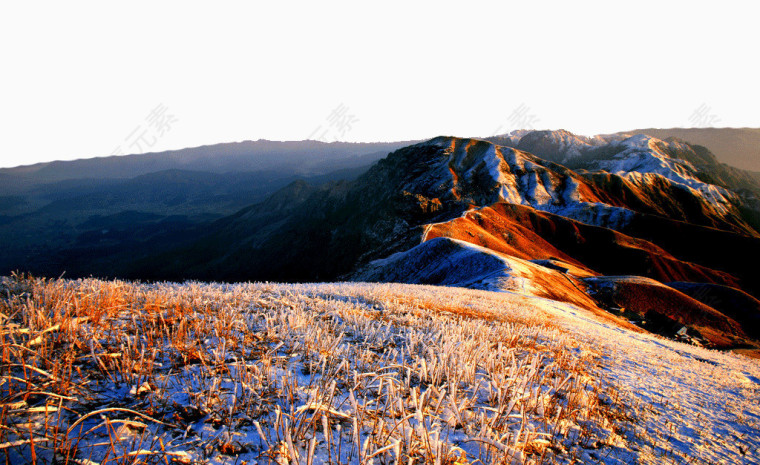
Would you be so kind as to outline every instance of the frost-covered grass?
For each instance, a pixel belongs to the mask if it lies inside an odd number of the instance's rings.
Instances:
[[[41,280],[15,276],[0,283],[0,405],[0,459],[10,463],[301,463],[454,464],[477,463],[704,463],[758,461],[760,369],[744,358],[690,347],[617,328],[574,306],[508,293],[390,284],[144,284],[90,280]]]

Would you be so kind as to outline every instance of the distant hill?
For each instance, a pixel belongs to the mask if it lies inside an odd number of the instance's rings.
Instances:
[[[690,143],[707,147],[722,163],[726,163],[735,167],[760,173],[760,128],[681,128],[659,129],[649,128],[621,132],[617,134],[646,134],[661,139],[672,137],[678,138]]]
[[[166,152],[51,162],[19,167],[0,169],[0,244],[0,274],[19,269],[58,275],[64,269],[70,274],[88,275],[100,271],[110,276],[112,260],[97,268],[103,257],[124,254],[123,260],[134,258],[135,254],[159,251],[198,237],[209,222],[261,201],[290,183],[301,180],[317,185],[331,181],[353,179],[369,169],[371,164],[407,143],[325,143],[317,141],[281,142],[261,140],[219,144]],[[85,263],[80,270],[75,265],[80,262]]]
[[[0,195],[13,191],[24,190],[37,185],[76,179],[128,179],[147,174],[170,170],[195,171],[214,173],[278,171],[287,171],[287,175],[308,176],[324,174],[333,171],[367,165],[383,157],[388,153],[413,142],[408,141],[371,143],[323,142],[310,140],[302,141],[280,141],[258,140],[217,144],[162,152],[116,156],[90,158],[67,161],[57,161],[0,169]]]

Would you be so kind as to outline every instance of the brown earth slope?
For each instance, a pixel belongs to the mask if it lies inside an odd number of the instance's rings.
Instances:
[[[737,280],[730,274],[678,259],[657,245],[610,229],[589,225],[520,205],[498,203],[487,207],[470,211],[461,217],[442,223],[431,225],[425,236],[425,240],[437,237],[448,237],[470,242],[506,254],[525,259],[557,259],[599,274],[618,275],[622,274],[646,276],[661,281],[680,281],[703,282],[737,286]]]
[[[654,332],[671,334],[686,325],[692,331],[696,330],[699,334],[716,348],[731,348],[745,345],[748,340],[747,334],[737,321],[677,290],[650,279],[632,276],[609,276],[592,278],[586,280],[594,289],[600,300],[605,300],[628,313],[632,313],[644,318],[645,322],[644,327]]]

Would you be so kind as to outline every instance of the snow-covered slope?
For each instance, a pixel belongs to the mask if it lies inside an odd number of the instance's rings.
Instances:
[[[596,308],[596,303],[571,273],[562,273],[529,261],[558,259],[596,274],[639,274],[664,281],[686,280],[740,287],[742,279],[683,259],[652,242],[627,235],[630,233],[654,237],[643,218],[657,218],[654,223],[668,228],[673,219],[752,234],[754,230],[741,218],[740,199],[729,190],[700,181],[697,170],[686,160],[674,157],[690,148],[677,142],[667,143],[643,136],[609,140],[585,140],[565,134],[556,140],[606,151],[607,156],[584,161],[618,171],[576,172],[517,149],[495,145],[483,140],[440,137],[402,150],[388,157],[398,161],[394,168],[404,173],[399,189],[424,212],[437,212],[437,221],[425,223],[422,215],[422,244],[369,264],[352,275],[352,279],[450,285],[487,289],[500,288]],[[657,288],[639,286],[636,291],[646,301],[648,291],[652,300],[666,304],[655,312],[665,326],[660,332],[674,337],[679,322],[688,325],[694,333],[705,334],[705,343],[721,347],[737,347],[746,343],[747,335],[734,320],[682,294],[677,300]],[[666,306],[674,302],[688,301],[688,310],[672,313]]]
[[[691,345],[663,339],[653,335],[631,332],[589,319],[581,312],[566,304],[547,302],[546,308],[572,318],[560,318],[563,326],[575,334],[583,334],[589,345],[598,351],[598,365],[616,386],[623,404],[633,406],[631,418],[636,424],[636,434],[645,444],[633,456],[621,463],[664,463],[745,464],[760,463],[760,412],[754,399],[760,392],[760,373],[756,361],[734,354],[706,350]],[[617,459],[601,453],[590,457],[586,463],[616,463]]]
[[[425,242],[407,251],[396,253],[386,258],[373,261],[361,272],[356,275],[357,280],[372,282],[404,282],[412,284],[426,284],[493,289],[525,290],[526,286],[530,286],[530,281],[525,276],[525,270],[517,264],[517,259],[509,260],[493,251],[459,240],[444,238],[437,238]]]
[[[441,237],[456,239],[475,244],[505,255],[526,260],[560,260],[565,263],[564,268],[579,267],[585,269],[585,274],[619,274],[625,270],[630,274],[643,274],[652,278],[666,281],[672,279],[702,282],[711,282],[737,286],[739,281],[728,274],[677,258],[664,249],[651,242],[626,235],[608,228],[592,226],[557,215],[551,214],[520,205],[499,203],[489,206],[469,210],[459,217],[448,221],[428,225],[423,236],[423,241]],[[584,276],[576,271],[573,275]]]
[[[356,280],[372,282],[401,282],[413,284],[428,284],[463,287],[488,290],[506,290],[523,294],[543,296],[556,295],[556,288],[571,288],[562,274],[557,271],[526,260],[504,254],[457,239],[439,237],[423,242],[410,250],[394,254],[389,257],[371,262],[362,270],[355,275]],[[572,289],[576,293],[583,294],[582,291]],[[594,304],[588,299],[585,304]],[[572,293],[566,290],[565,295]],[[551,281],[552,286],[546,282]]]
[[[702,197],[723,216],[728,215],[741,201],[737,194],[721,186],[705,182],[704,178],[711,177],[712,173],[706,172],[694,166],[689,160],[705,160],[704,156],[696,153],[694,148],[685,142],[673,139],[666,141],[642,134],[619,134],[588,137],[576,135],[564,130],[521,132],[506,140],[510,145],[538,156],[574,168],[580,168],[591,171],[606,171],[624,177],[635,185],[640,186],[657,182],[656,178],[663,178]],[[503,140],[498,137],[493,140]]]
[[[738,196],[727,189],[701,181],[695,168],[686,160],[673,158],[667,153],[688,150],[677,142],[665,142],[644,136],[606,142],[600,139],[586,140],[563,135],[561,149],[566,153],[569,149],[584,151],[584,157],[596,153],[594,157],[583,162],[586,170],[610,172],[626,194],[609,190],[609,185],[599,185],[594,176],[576,172],[523,151],[479,140],[440,137],[413,147],[439,147],[440,157],[430,159],[429,170],[411,180],[403,189],[413,193],[426,191],[428,196],[483,206],[501,201],[528,206],[590,224],[619,229],[627,224],[635,213],[653,213],[671,216],[673,211],[679,209],[678,204],[664,192],[675,191],[693,203],[703,205],[696,213],[680,210],[681,219],[715,227],[731,228],[750,234],[758,234],[742,220],[738,209],[741,202]]]
[[[736,194],[724,188],[701,181],[698,176],[698,170],[688,161],[671,157],[668,153],[691,150],[687,144],[677,141],[666,142],[644,135],[636,135],[621,141],[614,141],[609,144],[610,148],[617,152],[611,159],[603,160],[593,160],[588,162],[589,169],[603,170],[623,176],[636,185],[651,183],[652,178],[660,176],[688,189],[694,190],[696,194],[701,196],[720,213],[725,215],[741,201]]]
[[[357,283],[292,285],[274,284],[148,284],[97,281],[31,280],[0,280],[4,352],[0,397],[3,413],[0,448],[10,463],[51,463],[55,460],[89,464],[113,460],[176,463],[367,464],[371,463],[510,464],[751,464],[760,462],[760,366],[746,357],[694,347],[625,328],[575,305],[522,294],[432,286]]]
[[[422,187],[427,190],[434,188],[432,195],[478,205],[488,205],[498,202],[504,202],[530,206],[540,210],[552,212],[588,223],[601,225],[624,224],[633,212],[627,208],[602,202],[587,186],[582,177],[560,166],[550,164],[528,153],[508,147],[495,145],[481,140],[440,137],[423,144],[440,148],[442,152],[436,164],[427,172],[404,187],[411,192]]]
[[[425,241],[410,250],[394,254],[386,258],[371,262],[354,274],[353,280],[371,282],[397,282],[413,284],[427,284],[509,292],[569,302],[603,314],[586,292],[586,287],[575,273],[586,276],[589,272],[554,259],[554,266],[548,266],[540,261],[536,263],[464,241],[447,237],[437,237]],[[566,274],[568,268],[574,272]]]

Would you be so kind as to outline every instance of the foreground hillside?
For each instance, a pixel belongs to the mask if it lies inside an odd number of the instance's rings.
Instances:
[[[758,463],[760,453],[760,367],[748,358],[686,345],[649,335],[605,313],[595,314],[568,303],[515,293],[397,284],[152,284],[89,280],[38,280],[16,276],[1,279],[0,298],[2,358],[0,451],[9,462],[68,463],[415,463],[446,464],[487,463]]]

